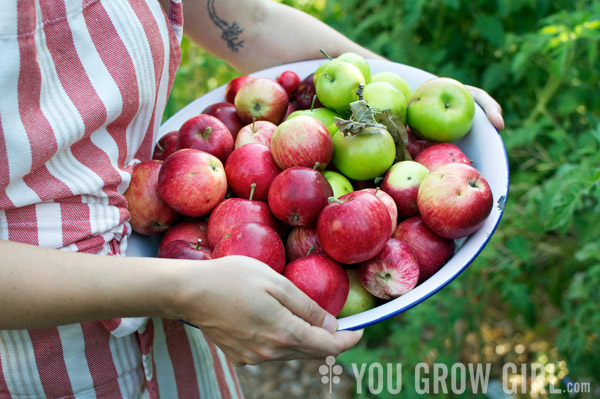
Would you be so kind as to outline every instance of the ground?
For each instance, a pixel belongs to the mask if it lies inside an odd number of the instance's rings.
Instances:
[[[320,366],[326,366],[325,359],[320,360],[295,360],[284,362],[270,362],[255,366],[249,365],[238,369],[238,375],[246,399],[351,399],[354,389],[354,380],[349,371],[345,369],[340,376],[340,381],[336,384],[331,384],[331,395],[329,383],[325,383],[321,380],[322,376],[319,371]]]

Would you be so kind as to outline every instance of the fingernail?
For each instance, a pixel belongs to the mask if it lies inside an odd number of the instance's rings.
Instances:
[[[501,113],[500,112],[496,112],[495,116],[496,122],[496,127],[499,129],[497,130],[502,130],[504,127],[504,121]]]
[[[327,314],[324,319],[322,326],[322,328],[330,332],[335,332],[337,329],[337,319],[333,316],[331,314]]]

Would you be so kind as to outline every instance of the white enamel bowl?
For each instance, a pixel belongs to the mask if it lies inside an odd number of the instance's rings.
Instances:
[[[494,207],[481,228],[466,239],[451,259],[432,277],[406,294],[362,313],[339,319],[339,329],[359,329],[392,317],[420,303],[440,290],[460,274],[478,255],[489,241],[499,222],[503,212],[509,184],[509,175],[507,155],[499,132],[491,125],[481,107],[477,106],[473,127],[467,135],[456,143],[473,162],[473,166],[479,170],[488,182],[492,190],[495,203]],[[178,129],[188,119],[198,114],[206,107],[214,103],[224,101],[225,84],[190,103],[165,122],[160,129],[159,136]],[[423,82],[436,76],[429,73],[406,65],[384,61],[369,60],[372,72],[389,71],[396,72],[406,80],[414,91]],[[302,79],[314,71],[325,60],[311,60],[277,66],[252,74],[256,77],[276,77],[285,70],[295,71]],[[127,256],[155,256],[160,237],[146,237],[133,234],[129,244]]]

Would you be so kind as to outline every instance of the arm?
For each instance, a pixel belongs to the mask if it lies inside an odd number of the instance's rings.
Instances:
[[[264,264],[253,259],[239,256],[201,262],[169,259],[104,256],[59,251],[7,241],[0,241],[0,323],[0,329],[38,328],[85,321],[128,316],[151,316],[186,320],[200,327],[225,353],[235,364],[256,363],[267,360],[307,357],[324,357],[330,354],[338,354],[356,344],[361,336],[360,332],[336,331],[336,321],[290,282]]]
[[[323,58],[320,49],[325,50],[330,56],[334,57],[344,52],[352,51],[371,59],[382,59],[384,58],[352,41],[317,19],[294,8],[269,0],[190,0],[184,3],[184,28],[186,36],[210,53],[225,60],[233,67],[242,73],[249,73],[275,65],[302,60]],[[482,106],[492,124],[498,129],[503,129],[504,125],[500,105],[485,91],[474,87],[468,86],[476,102]]]
[[[249,73],[275,65],[302,60],[324,58],[319,49],[324,50],[333,57],[347,51],[357,52],[367,58],[383,58],[355,43],[317,19],[299,10],[271,0],[190,0],[184,4],[184,32],[190,39],[210,53],[225,60],[233,67],[243,73]]]

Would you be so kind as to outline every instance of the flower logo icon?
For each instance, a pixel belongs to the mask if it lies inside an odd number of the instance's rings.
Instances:
[[[332,394],[332,385],[340,383],[341,380],[339,376],[342,374],[343,370],[342,366],[335,364],[336,360],[334,356],[328,356],[325,361],[326,364],[321,365],[319,368],[319,372],[322,376],[320,381],[324,384],[329,384],[329,393]]]

